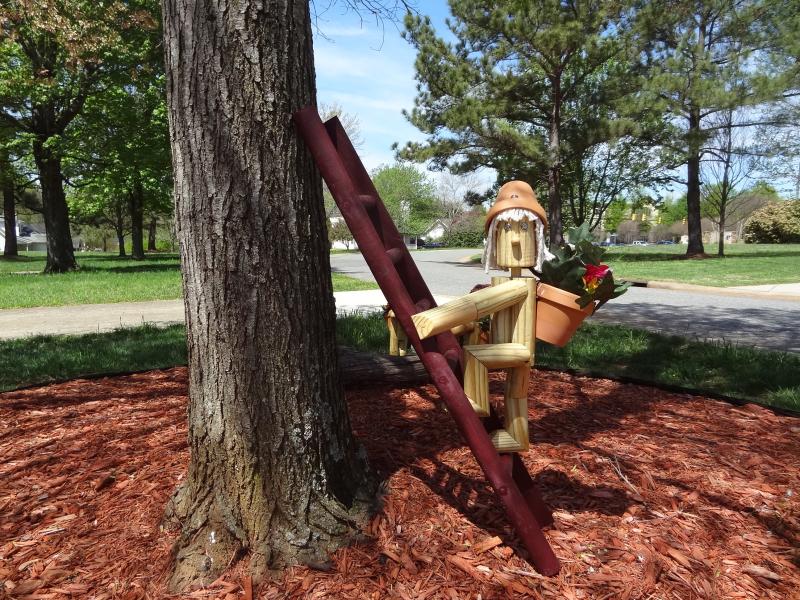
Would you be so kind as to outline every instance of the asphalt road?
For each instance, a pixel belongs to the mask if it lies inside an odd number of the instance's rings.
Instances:
[[[781,350],[800,353],[800,301],[781,300],[761,297],[730,296],[714,293],[646,288],[631,288],[627,293],[605,305],[593,318],[602,322],[623,324],[655,331],[683,336],[692,339],[712,339],[776,350]],[[478,250],[418,250],[411,253],[423,277],[434,295],[458,296],[468,292],[475,284],[488,282],[490,275],[484,273],[482,266],[461,261]],[[360,253],[331,254],[331,266],[334,271],[370,281],[375,281]]]

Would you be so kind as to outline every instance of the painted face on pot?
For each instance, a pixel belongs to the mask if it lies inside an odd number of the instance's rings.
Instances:
[[[492,226],[495,228],[494,237],[496,263],[498,267],[503,269],[516,268],[527,268],[535,266],[537,253],[535,223],[524,218],[520,221],[496,219]]]

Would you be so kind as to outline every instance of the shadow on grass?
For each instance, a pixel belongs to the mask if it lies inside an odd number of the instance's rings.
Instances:
[[[179,272],[181,266],[177,263],[162,263],[164,262],[152,263],[143,262],[139,264],[133,264],[101,266],[90,265],[82,266],[79,272],[90,273],[135,273],[158,272],[172,271]]]
[[[666,336],[647,331],[618,326],[586,324],[566,347],[558,348],[540,343],[537,347],[537,364],[555,369],[574,369],[592,374],[623,377],[747,400],[752,400],[800,412],[800,355],[786,352],[767,352],[724,342],[698,342],[675,336]],[[784,315],[780,321],[753,331],[754,339],[772,336],[784,338],[786,343],[798,344],[798,338],[794,329],[783,329],[793,324],[790,317]],[[635,326],[644,326],[642,319],[646,316],[649,320],[648,325],[656,328],[665,315],[660,311],[645,316],[648,306],[628,305],[625,311],[637,315]],[[687,320],[687,332],[697,317],[684,316]],[[732,326],[737,326],[736,311],[731,311]]]
[[[688,261],[711,261],[723,259],[754,259],[788,257],[800,257],[800,250],[768,250],[744,253],[740,253],[736,252],[728,253],[721,257],[716,254],[716,250],[708,248],[707,256],[702,258],[692,257],[688,257],[683,253],[613,253],[609,252],[605,259],[612,262],[627,263],[650,262]]]

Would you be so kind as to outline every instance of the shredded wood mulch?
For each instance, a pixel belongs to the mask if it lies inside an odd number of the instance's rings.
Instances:
[[[401,390],[381,389],[348,393],[354,427],[388,488],[383,504],[366,529],[366,541],[335,552],[327,572],[296,566],[255,588],[245,574],[246,565],[239,564],[212,585],[185,595],[189,598],[381,598],[424,599],[556,598],[577,599],[800,598],[800,421],[754,406],[734,407],[723,402],[634,385],[538,371],[530,383],[532,448],[524,457],[557,521],[546,533],[564,568],[555,579],[534,573],[501,508],[431,386]],[[0,597],[39,599],[86,598],[163,598],[174,533],[158,529],[166,500],[185,472],[188,457],[185,414],[187,382],[184,368],[96,380],[82,380],[0,395]],[[496,399],[503,392],[499,381],[492,382]]]

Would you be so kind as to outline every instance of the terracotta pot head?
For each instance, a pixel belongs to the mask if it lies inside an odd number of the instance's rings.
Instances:
[[[532,189],[527,183],[520,181],[511,181],[501,187],[497,199],[486,216],[487,244],[487,267],[503,269],[537,267],[541,261],[539,245],[543,246],[543,226],[546,222],[545,214]]]

